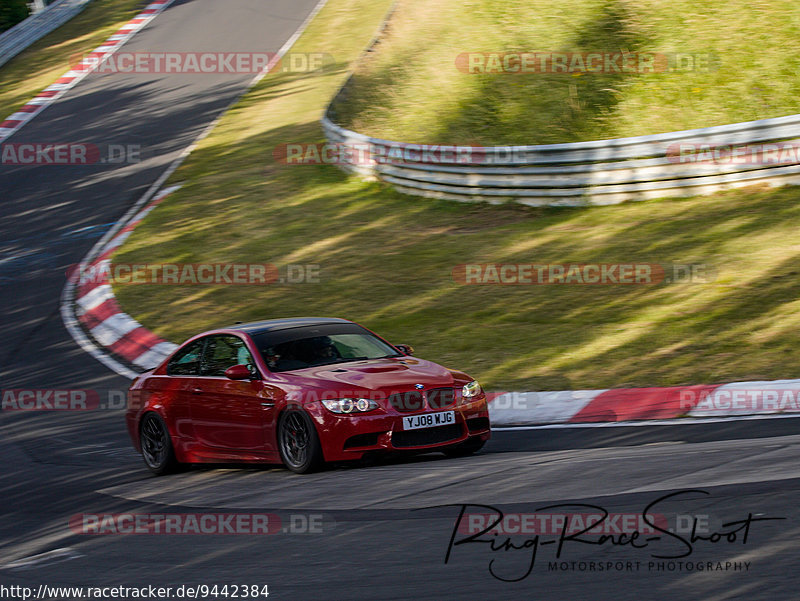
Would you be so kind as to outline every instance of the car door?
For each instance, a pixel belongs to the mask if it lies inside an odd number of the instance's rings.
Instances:
[[[265,451],[265,414],[271,407],[271,399],[265,394],[263,382],[254,371],[255,380],[231,380],[225,376],[225,369],[238,364],[248,364],[255,370],[255,363],[242,338],[229,334],[208,335],[202,358],[200,374],[192,388],[190,405],[195,436],[200,444],[206,448],[235,453],[261,453]]]
[[[151,378],[153,385],[159,388],[159,393],[170,400],[165,405],[168,418],[174,425],[177,436],[188,443],[191,447],[195,436],[193,428],[190,402],[192,397],[191,390],[196,386],[196,379],[200,376],[202,353],[206,342],[206,338],[201,338],[186,345],[175,353],[168,363],[165,376]]]

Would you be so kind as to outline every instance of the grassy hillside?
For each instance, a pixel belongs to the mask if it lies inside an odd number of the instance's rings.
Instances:
[[[492,389],[527,390],[685,384],[757,378],[797,377],[800,372],[800,296],[799,189],[744,189],[706,197],[582,209],[533,209],[515,206],[472,205],[407,197],[378,184],[361,183],[331,166],[285,166],[273,160],[273,150],[282,143],[323,141],[317,120],[388,7],[389,0],[331,0],[294,48],[295,52],[323,51],[335,55],[336,68],[310,73],[278,73],[268,76],[232,110],[171,179],[186,182],[181,190],[151,213],[113,258],[120,262],[237,262],[320,265],[320,283],[255,286],[116,286],[121,305],[149,328],[177,342],[202,329],[240,321],[286,316],[325,315],[353,318],[396,342],[412,343],[418,355],[470,371]],[[717,276],[711,282],[691,284],[627,285],[467,286],[453,281],[452,268],[463,263],[634,263],[708,263]]]
[[[800,35],[800,10],[794,0],[751,1],[671,0],[578,0],[559,4],[542,0],[401,0],[384,41],[359,68],[348,104],[337,107],[344,124],[373,136],[411,142],[474,144],[543,144],[641,135],[800,113],[800,54],[791,50]],[[466,73],[456,67],[456,58],[465,53],[536,52],[581,53],[620,51],[657,57],[653,65],[666,71],[652,72],[613,72],[614,65],[602,63],[605,73],[581,72],[579,62],[571,73]]]

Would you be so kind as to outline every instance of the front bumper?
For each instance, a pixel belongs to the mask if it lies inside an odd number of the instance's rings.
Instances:
[[[483,396],[469,403],[462,403],[436,410],[426,409],[409,413],[382,409],[361,415],[338,415],[329,411],[319,402],[308,403],[305,408],[315,422],[326,461],[334,461],[358,459],[368,452],[379,451],[419,451],[432,450],[457,444],[471,438],[490,439],[490,427],[487,401]],[[402,418],[420,414],[441,412],[454,411],[456,420],[454,424],[409,430],[402,430]]]

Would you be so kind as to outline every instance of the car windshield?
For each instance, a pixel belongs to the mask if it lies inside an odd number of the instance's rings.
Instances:
[[[392,347],[366,330],[355,324],[325,324],[317,326],[302,327],[255,334],[253,338],[265,362],[271,371],[281,372],[354,361],[403,356]]]

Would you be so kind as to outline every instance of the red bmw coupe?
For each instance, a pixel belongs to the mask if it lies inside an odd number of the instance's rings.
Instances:
[[[370,451],[440,451],[453,456],[470,454],[480,449],[491,434],[486,397],[479,383],[465,374],[412,356],[413,349],[406,345],[393,345],[356,323],[338,318],[293,318],[241,324],[200,334],[188,340],[158,367],[139,376],[129,388],[126,419],[129,435],[150,470],[159,475],[170,472],[183,463],[220,462],[282,462],[292,471],[303,474],[320,468],[325,462],[358,459]]]

